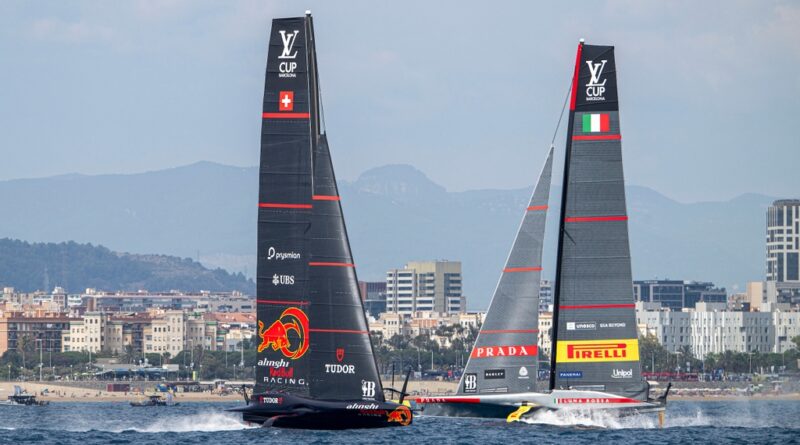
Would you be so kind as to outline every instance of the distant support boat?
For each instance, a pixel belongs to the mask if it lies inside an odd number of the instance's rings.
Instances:
[[[179,403],[174,402],[172,394],[168,393],[166,398],[163,398],[159,395],[150,395],[145,399],[137,401],[131,401],[129,405],[136,407],[142,407],[165,406],[178,406]]]
[[[44,406],[49,405],[49,401],[41,401],[37,400],[35,395],[31,394],[26,394],[20,387],[15,385],[14,389],[15,391],[13,395],[8,396],[6,401],[0,401],[0,405],[7,406]]]

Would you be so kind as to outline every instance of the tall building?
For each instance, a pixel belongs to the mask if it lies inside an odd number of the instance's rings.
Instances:
[[[767,209],[766,256],[766,303],[800,303],[800,200],[777,200]]]
[[[709,282],[703,282],[672,280],[647,280],[643,281],[634,281],[634,300],[649,303],[660,303],[663,307],[678,311],[684,308],[694,308],[697,302],[716,303],[727,303],[727,294],[725,288],[716,288],[714,284]]]
[[[369,282],[359,281],[359,286],[365,311],[371,316],[377,319],[381,313],[386,312],[386,282]]]
[[[409,316],[416,312],[425,311],[444,313],[460,313],[466,311],[466,303],[465,298],[462,294],[462,283],[461,262],[444,260],[440,261],[424,261],[407,263],[403,269],[392,269],[386,272],[386,312],[397,313]]]

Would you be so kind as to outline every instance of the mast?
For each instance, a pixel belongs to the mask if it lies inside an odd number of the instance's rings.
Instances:
[[[490,304],[485,321],[479,333],[458,388],[458,394],[491,393],[519,393],[535,391],[538,369],[538,308],[542,250],[551,177],[553,151],[551,147],[532,194]]]
[[[625,195],[614,48],[610,46],[585,45],[581,42],[578,48],[571,98],[561,210],[555,294],[553,349],[551,361],[551,389],[567,388],[600,391],[643,400],[647,397],[646,383],[642,380],[635,315]]]
[[[565,157],[559,222],[558,227],[557,259],[553,299],[553,310],[551,347],[550,368],[550,378],[549,389],[553,390],[555,387],[556,358],[555,349],[558,339],[559,313],[559,308],[561,288],[562,250],[564,238],[564,224],[566,209],[567,190],[569,185],[569,174],[570,158],[572,141],[570,136],[574,121],[574,114],[578,79],[580,67],[581,55],[584,43],[584,39],[580,39],[577,51],[575,66],[572,82],[570,101],[570,107],[567,130],[567,139],[565,147]]]

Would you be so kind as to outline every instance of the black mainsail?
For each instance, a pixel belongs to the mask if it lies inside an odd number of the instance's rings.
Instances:
[[[571,97],[561,211],[554,301],[555,305],[550,390],[571,389],[600,391],[638,400],[647,400],[647,384],[642,380],[635,317],[622,160],[616,70],[613,46],[586,45],[581,43],[578,48]]]
[[[551,148],[534,189],[493,296],[485,319],[459,385],[457,394],[494,394],[531,392],[535,390],[538,370],[538,311],[542,250],[551,178],[553,149]]]
[[[304,17],[273,20],[266,74],[262,122],[258,225],[257,312],[259,330],[258,361],[254,394],[247,407],[234,409],[244,413],[245,420],[277,426],[300,428],[360,428],[409,425],[412,414],[407,407],[385,402],[360,295],[327,139],[321,125],[319,90],[312,17],[308,14]]]

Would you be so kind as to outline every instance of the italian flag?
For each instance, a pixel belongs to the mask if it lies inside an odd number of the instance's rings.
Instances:
[[[587,114],[582,115],[582,132],[606,132],[610,131],[609,114]]]

